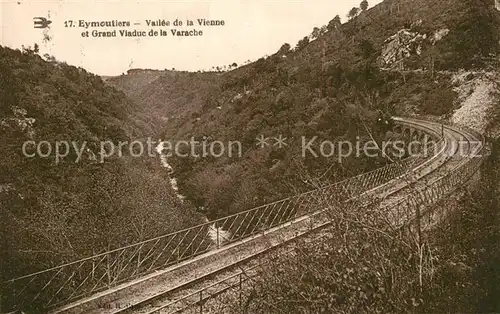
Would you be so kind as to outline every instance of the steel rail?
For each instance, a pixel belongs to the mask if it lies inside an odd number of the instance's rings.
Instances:
[[[200,296],[207,290],[235,277],[240,276],[242,272],[235,274],[203,288],[199,289],[194,292],[163,305],[143,314],[153,314],[158,312],[199,294]],[[241,290],[241,283],[237,283],[225,287],[213,293],[211,293],[200,299],[174,311],[168,313],[179,313],[189,309],[191,306],[195,306],[199,304],[202,304],[208,300],[217,296],[225,292],[240,287]],[[448,171],[446,175],[441,176],[430,184],[431,188],[436,186],[438,182],[442,180],[446,177],[450,177],[463,167],[469,164],[467,159],[465,161],[458,164],[455,167]],[[449,129],[459,134],[469,143],[468,147],[469,155],[472,153],[471,140],[471,134],[465,133],[454,127],[445,126]],[[454,192],[456,188],[452,188],[444,194],[441,194],[441,196],[438,200],[434,200],[434,202],[444,198],[448,195]],[[469,177],[475,173],[475,171],[470,171],[466,173],[470,176],[465,176],[462,180],[467,181]],[[415,218],[414,216],[406,221],[406,224],[412,224]],[[391,209],[397,207],[399,203],[390,205]],[[484,150],[484,143],[477,150],[480,151]],[[421,192],[420,189],[411,193],[413,194]],[[457,149],[454,149],[453,154],[457,154]],[[483,143],[484,136],[479,143]],[[245,277],[245,281],[249,279]],[[400,228],[404,226],[401,224]],[[481,165],[477,165],[478,168]]]
[[[190,298],[192,294],[187,295],[169,302],[145,313],[148,314],[157,313],[174,304]],[[125,308],[117,312],[113,314],[123,313],[127,313],[142,306],[149,304],[153,301],[153,297],[152,299],[147,299],[128,308]],[[164,298],[178,290],[176,288],[175,291],[170,290],[154,296],[154,300]],[[321,228],[328,226],[332,222],[328,221],[317,226],[308,231],[307,234],[314,232]],[[203,278],[215,275],[221,272],[226,271],[234,265],[229,265],[215,272],[204,275]],[[193,303],[192,305],[198,304],[209,299],[211,297],[206,295],[203,299]],[[363,204],[364,207],[377,201],[377,195],[372,195],[372,201],[368,204]],[[313,213],[317,216],[328,211],[326,208]],[[195,284],[195,282],[187,282],[181,286],[184,288],[188,288],[191,284]],[[344,201],[343,203],[349,203],[360,197],[357,196]],[[257,255],[246,258],[245,260],[249,260],[266,252],[259,252]],[[405,187],[393,190],[389,195],[396,193]],[[444,144],[442,148],[438,154],[442,154],[446,148]],[[200,289],[196,293],[204,291],[212,286]],[[188,308],[183,308],[171,313],[177,313]],[[295,238],[282,243],[284,244],[296,240]],[[226,287],[220,292],[226,291],[230,288]],[[200,282],[201,278],[198,278],[196,282]],[[435,159],[436,155],[430,160]],[[299,236],[302,237],[304,233]],[[363,192],[368,193],[369,191]]]
[[[268,229],[298,217],[310,214],[310,209],[319,204],[314,204],[314,194],[336,191],[341,192],[346,186],[348,191],[340,194],[347,194],[347,199],[358,197],[383,186],[391,181],[399,179],[405,175],[407,169],[413,166],[420,158],[408,157],[399,164],[391,164],[323,187],[224,217],[188,228],[81,259],[15,278],[5,281],[4,285],[13,292],[12,296],[19,296],[20,305],[34,301],[27,300],[25,296],[36,290],[35,300],[40,297],[42,291],[52,292],[49,302],[43,307],[50,308],[81,297],[104,290],[123,282],[193,257],[211,249],[211,245],[202,246],[207,239],[208,230],[212,225],[232,232],[230,239],[225,244],[250,236],[258,231],[259,223],[271,221],[263,227]],[[44,276],[48,276],[42,286],[34,289],[35,279]],[[61,296],[56,298],[65,287],[74,290],[68,297]],[[423,164],[432,162],[436,155],[430,157],[423,158],[417,168]],[[147,260],[151,258],[152,263],[145,264],[146,259],[140,258],[143,247],[146,251]],[[431,128],[413,123],[418,126],[437,136],[437,132]],[[149,266],[142,270],[138,267],[133,270],[131,262],[136,260],[139,266]],[[436,145],[441,144],[442,148],[438,155],[442,153],[446,146],[446,142],[441,139]],[[95,283],[91,289],[85,288],[85,283],[90,280]],[[113,280],[108,283],[103,280],[110,276],[114,276]],[[24,281],[28,281],[18,289],[15,285]],[[200,234],[202,234],[201,242],[195,244]],[[196,245],[196,250],[192,249],[191,254],[185,254]],[[232,229],[236,222],[238,225],[236,231]],[[306,199],[306,212],[302,209]],[[76,286],[72,283],[76,281],[81,283]],[[257,216],[257,224],[252,224]],[[174,242],[173,250],[169,249]],[[248,216],[252,216],[250,220],[246,220]],[[276,213],[275,207],[280,207]],[[238,233],[243,226],[243,232]],[[189,234],[193,231],[194,237]],[[111,258],[113,263],[108,264]],[[360,182],[364,187],[359,187]],[[173,256],[177,251],[177,257]],[[67,271],[62,270],[67,267]]]

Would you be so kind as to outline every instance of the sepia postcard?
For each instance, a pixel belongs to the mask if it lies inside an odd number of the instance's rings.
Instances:
[[[88,314],[245,313],[249,314],[412,313],[500,313],[500,0],[286,0],[95,1],[73,0],[0,0],[0,314]]]

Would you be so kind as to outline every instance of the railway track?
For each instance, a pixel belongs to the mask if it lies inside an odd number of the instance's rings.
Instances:
[[[411,137],[421,139],[429,135],[434,139],[439,139],[431,156],[410,157],[386,166],[324,187],[251,209],[210,222],[92,256],[6,281],[13,296],[17,297],[19,309],[40,296],[49,301],[43,307],[51,309],[49,313],[79,314],[162,313],[180,311],[197,299],[196,304],[201,304],[214,296],[229,290],[247,280],[256,269],[252,267],[256,260],[268,258],[270,252],[283,249],[300,237],[314,238],[311,234],[328,226],[331,220],[325,204],[346,204],[350,209],[365,208],[384,214],[393,213],[393,221],[410,221],[414,217],[400,215],[403,209],[411,213],[412,206],[430,205],[429,199],[448,190],[451,184],[461,184],[476,171],[478,165],[471,156],[482,149],[484,138],[474,132],[451,126],[442,127],[439,123],[410,119],[395,118],[396,122],[403,125],[402,133]],[[206,230],[214,225],[217,230],[217,240],[212,241]],[[218,229],[231,230],[230,239],[219,238]],[[35,298],[31,300],[25,289],[36,292]],[[71,295],[59,295],[65,289],[71,289]],[[239,283],[233,282],[238,275]]]
[[[113,312],[122,314],[129,313],[143,314],[164,313],[181,313],[195,306],[201,306],[210,299],[235,288],[241,289],[242,285],[257,274],[258,260],[264,254],[268,255],[270,251],[266,250],[212,273],[207,274],[195,281],[188,282],[174,289],[162,293],[126,308]],[[400,201],[413,189],[419,189],[440,180],[449,172],[459,168],[469,160],[463,153],[465,149],[467,155],[471,155],[477,147],[474,143],[482,143],[472,134],[453,127],[445,126],[447,140],[438,154],[415,169],[424,169],[427,165],[427,170],[420,173],[414,177],[415,182],[407,182],[402,186],[394,186],[391,190],[389,182],[376,189],[379,194],[383,188],[383,200],[380,204],[380,208],[389,208]],[[328,226],[329,222],[323,222],[310,231],[300,235],[305,236],[324,227]],[[442,125],[428,122],[427,128],[437,131]],[[292,240],[273,247],[274,250],[281,248]],[[284,254],[290,254],[289,250]]]

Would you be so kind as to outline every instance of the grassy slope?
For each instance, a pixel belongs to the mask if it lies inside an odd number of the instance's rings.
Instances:
[[[162,131],[167,128],[177,128],[181,127],[185,117],[191,117],[191,115],[199,111],[204,101],[204,97],[219,75],[215,73],[193,73],[169,71],[143,70],[134,73],[110,78],[105,82],[125,92],[127,96],[139,105],[140,110],[154,119],[155,123],[156,129]]]
[[[495,143],[494,153],[483,167],[483,177],[477,190],[462,198],[460,205],[446,223],[432,233],[428,240],[433,252],[433,271],[430,278],[424,275],[424,289],[420,292],[414,253],[408,252],[394,240],[388,241],[359,224],[347,229],[340,221],[329,239],[313,244],[301,243],[297,258],[272,264],[264,273],[264,279],[255,285],[254,290],[247,301],[255,313],[310,312],[325,313],[335,312],[350,313],[369,312],[390,313],[447,313],[498,312],[500,308],[498,301],[499,263],[500,254],[497,243],[499,239],[498,186],[498,143]],[[385,1],[382,5],[369,12],[363,19],[372,18],[375,26],[358,26],[364,37],[372,41],[377,46],[398,27],[410,20],[420,18],[430,30],[446,27],[451,29],[450,35],[436,46],[439,50],[433,52],[438,70],[455,70],[461,68],[485,66],[481,57],[496,51],[498,23],[498,13],[492,9],[492,3],[483,1],[400,1],[400,12],[389,18],[383,19],[391,2]],[[398,114],[418,113],[439,115],[448,114],[453,107],[455,97],[447,74],[439,74],[432,78],[427,74],[409,73],[404,81],[402,75],[393,76],[388,83],[393,91],[383,100],[392,105]],[[353,38],[347,38],[338,44],[328,46],[334,51],[343,50],[337,62],[341,62],[350,53],[349,42]],[[416,69],[426,65],[429,52],[424,52],[421,58],[411,58],[407,64],[410,69]],[[319,51],[314,57],[321,58]]]
[[[408,73],[405,77],[397,73],[375,73],[364,77],[382,81],[384,86],[356,79],[370,61],[359,55],[359,43],[366,39],[379,51],[385,39],[413,21],[423,19],[418,31],[429,34],[445,27],[451,32],[432,49],[425,50],[420,57],[413,57],[405,61],[407,69],[426,68],[432,55],[438,71],[485,66],[483,58],[497,49],[498,13],[492,9],[492,1],[470,0],[420,1],[383,1],[385,2],[343,26],[340,31],[328,33],[300,51],[288,54],[286,60],[276,55],[221,75],[208,92],[198,114],[181,116],[182,127],[167,128],[168,136],[210,135],[218,139],[237,137],[251,141],[256,134],[282,132],[292,137],[303,132],[315,134],[328,128],[327,137],[348,134],[346,125],[355,125],[355,115],[349,115],[350,104],[356,104],[355,113],[377,109],[389,108],[398,114],[420,113],[438,115],[449,114],[456,98],[448,74]],[[456,214],[428,239],[433,251],[435,273],[425,278],[425,290],[419,292],[415,253],[359,226],[351,227],[347,232],[341,222],[337,232],[332,232],[332,240],[301,247],[301,258],[280,262],[270,268],[265,281],[256,285],[256,291],[249,302],[263,313],[278,312],[297,312],[299,307],[306,312],[415,312],[499,312],[498,296],[498,216],[496,190],[497,155],[487,163],[479,191],[464,199]],[[196,164],[177,164],[182,186],[203,198],[199,203],[233,194],[240,198],[250,195],[272,195],[267,167],[272,166],[275,159],[282,159],[287,167],[292,167],[291,157],[275,151],[261,152],[248,153],[251,158],[232,163],[218,160]],[[229,197],[214,205],[229,208],[234,200]],[[372,246],[366,244],[366,237],[371,239]],[[287,178],[282,171],[277,178]],[[336,243],[344,237],[346,243]],[[244,177],[244,183],[235,178]],[[332,264],[332,255],[338,263]],[[234,99],[239,94],[244,96],[240,99]],[[198,123],[194,117],[201,117]]]
[[[498,298],[500,278],[500,250],[498,244],[500,240],[500,213],[498,209],[499,200],[500,142],[496,139],[492,144],[492,153],[482,167],[480,181],[476,189],[468,192],[460,199],[458,205],[445,222],[432,232],[431,237],[439,267],[435,280],[429,288],[428,295],[428,301],[424,311],[430,312],[495,313],[500,311],[500,303]]]
[[[424,235],[422,258],[413,236],[387,228],[376,213],[372,216],[366,212],[355,213],[351,219],[342,219],[354,213],[349,212],[338,214],[343,210],[337,208],[333,215],[333,227],[319,233],[322,237],[312,241],[299,240],[296,244],[293,257],[287,256],[264,265],[259,277],[244,292],[243,302],[224,300],[220,301],[232,311],[240,311],[241,304],[245,304],[250,313],[471,313],[498,313],[500,309],[499,295],[500,269],[500,250],[498,246],[500,239],[500,215],[498,208],[499,170],[499,141],[494,141],[492,153],[481,169],[482,177],[475,189],[465,188],[452,197],[457,200],[443,200],[433,210],[442,211],[447,207],[449,214],[444,221]]]
[[[437,30],[448,28],[451,32],[434,46],[425,48],[422,55],[405,60],[406,69],[426,68],[432,55],[436,71],[483,66],[483,57],[496,50],[498,41],[498,17],[493,9],[491,1],[479,0],[412,1],[408,0],[392,1],[387,0],[347,23],[337,30],[330,31],[301,49],[293,52],[280,52],[229,72],[220,74],[210,73],[194,74],[166,72],[150,84],[141,83],[143,92],[129,94],[145,95],[142,99],[135,98],[141,108],[151,108],[156,115],[175,115],[175,119],[159,124],[168,138],[183,139],[206,136],[221,141],[238,140],[243,143],[245,153],[242,159],[189,160],[185,159],[173,160],[182,193],[197,204],[207,206],[212,214],[231,212],[258,204],[251,200],[239,201],[249,194],[263,202],[282,196],[290,192],[290,181],[294,187],[308,172],[315,178],[330,169],[323,179],[336,180],[373,166],[361,160],[348,160],[342,165],[331,167],[332,160],[317,159],[309,160],[297,159],[298,152],[295,148],[258,150],[255,146],[255,138],[261,134],[268,136],[284,135],[297,149],[299,137],[317,135],[324,139],[352,139],[366,132],[362,120],[375,131],[373,124],[377,109],[399,114],[418,113],[439,115],[449,113],[456,98],[447,75],[438,75],[432,78],[427,73],[403,76],[393,72],[379,72],[377,58],[385,39],[421,18],[422,25],[412,30],[430,35]],[[127,75],[110,81],[117,86],[127,86],[127,80],[138,79]],[[368,45],[374,49],[362,49]]]
[[[200,217],[178,201],[157,158],[133,158],[126,153],[122,158],[111,158],[102,163],[90,160],[92,153],[97,154],[99,150],[99,141],[108,140],[115,142],[139,139],[151,132],[149,120],[138,113],[124,94],[103,83],[100,77],[91,74],[82,69],[62,64],[46,62],[32,52],[23,53],[0,46],[0,144],[3,150],[0,156],[0,201],[2,228],[2,253],[2,274],[3,278],[31,272],[68,261],[165,233],[199,222]],[[22,145],[26,140],[47,141],[54,145],[56,141],[75,141],[79,146],[86,142],[90,151],[85,152],[81,161],[75,164],[76,154],[71,154],[56,165],[52,154],[50,158],[28,158],[23,156],[21,151]],[[24,117],[16,107],[26,110]],[[32,126],[23,127],[23,123],[30,121]]]

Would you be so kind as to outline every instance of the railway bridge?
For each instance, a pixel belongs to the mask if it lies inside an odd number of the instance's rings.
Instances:
[[[3,308],[8,311],[23,310],[27,313],[98,313],[107,314],[130,313],[171,313],[178,312],[209,297],[205,292],[213,288],[213,284],[195,291],[183,293],[189,287],[196,283],[201,283],[224,271],[249,262],[275,248],[328,225],[331,221],[327,204],[334,203],[353,207],[374,206],[382,214],[387,214],[394,226],[411,225],[417,219],[432,219],[426,210],[464,184],[478,171],[486,152],[484,136],[461,126],[443,125],[439,123],[410,118],[395,118],[394,131],[404,137],[419,141],[423,147],[431,148],[432,154],[421,154],[404,158],[372,171],[306,192],[186,229],[182,230],[30,274],[8,280],[3,283]],[[228,277],[221,291],[242,284],[241,274]]]

